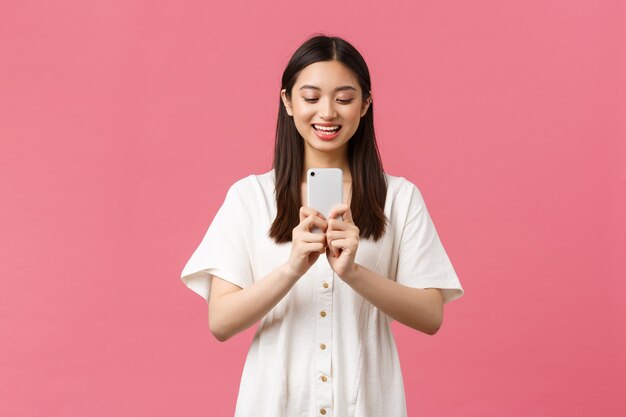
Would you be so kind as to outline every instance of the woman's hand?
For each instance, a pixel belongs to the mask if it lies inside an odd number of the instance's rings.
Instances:
[[[327,244],[329,249],[326,254],[329,263],[332,269],[341,277],[346,277],[355,270],[355,256],[358,248],[360,229],[354,224],[350,208],[348,204],[341,204],[333,208],[329,214],[327,224],[326,234]],[[343,215],[343,221],[339,219],[334,219],[338,215]]]
[[[314,233],[310,231],[311,227],[316,226],[320,228],[322,232],[326,231],[328,225],[322,214],[312,208],[302,206],[300,209],[300,223],[292,230],[292,244],[290,256],[287,265],[290,271],[299,278],[307,272],[310,267],[314,264],[321,254],[325,252],[326,246],[326,236],[322,233]]]

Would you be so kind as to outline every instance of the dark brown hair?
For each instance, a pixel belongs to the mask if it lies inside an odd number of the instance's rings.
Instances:
[[[348,156],[352,182],[352,194],[350,207],[354,222],[359,229],[361,238],[373,237],[376,242],[385,232],[387,221],[384,212],[387,189],[387,183],[375,137],[373,121],[373,103],[370,103],[368,110],[362,118],[356,131],[348,142]],[[275,195],[277,206],[277,215],[269,231],[269,237],[274,239],[275,244],[292,241],[292,231],[299,223],[299,212],[302,205],[300,188],[304,159],[304,140],[298,131],[293,120],[287,113],[279,96],[279,103],[273,166],[276,181],[275,186]],[[314,62],[337,60],[353,71],[357,78],[363,93],[363,100],[367,100],[371,90],[371,83],[368,68],[361,54],[349,43],[341,38],[317,35],[304,42],[295,52],[284,70],[281,83],[281,90],[286,88],[286,95],[291,100],[291,91],[301,70]]]

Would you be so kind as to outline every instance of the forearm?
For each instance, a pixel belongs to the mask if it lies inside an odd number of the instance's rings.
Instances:
[[[443,305],[439,289],[424,289],[408,287],[378,274],[356,263],[354,272],[343,278],[351,287],[380,310],[395,320],[417,330],[431,335],[436,333],[440,326],[443,319]]]
[[[224,341],[255,324],[271,310],[289,291],[297,281],[299,277],[293,275],[286,265],[282,264],[263,279],[256,281],[252,286],[221,296],[215,303],[210,312],[212,324],[212,331],[219,341]]]

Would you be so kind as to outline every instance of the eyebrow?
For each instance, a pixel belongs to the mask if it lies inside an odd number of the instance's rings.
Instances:
[[[352,86],[349,85],[346,85],[342,86],[336,87],[334,91],[351,90],[357,91],[355,90],[357,89]],[[306,89],[312,89],[320,91],[322,90],[319,87],[311,85],[304,85],[300,87],[299,90]]]

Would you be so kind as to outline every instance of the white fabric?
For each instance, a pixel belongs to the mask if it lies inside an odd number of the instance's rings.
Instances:
[[[326,410],[325,417],[406,417],[404,385],[395,341],[390,327],[391,319],[356,292],[332,271],[324,254],[298,281],[289,292],[261,321],[253,340],[244,366],[234,417],[319,417],[321,408]],[[289,258],[291,243],[276,244],[266,235],[277,213],[274,192],[274,170],[258,175],[250,175],[235,182],[230,188],[222,205],[201,242],[182,271],[181,278],[186,285],[208,301],[211,274],[244,288],[263,278]],[[387,175],[388,189],[384,212],[390,220],[386,234],[378,242],[361,238],[355,259],[358,264],[409,287],[422,288],[441,288],[445,304],[461,297],[464,291],[440,240],[419,189],[405,178]]]

